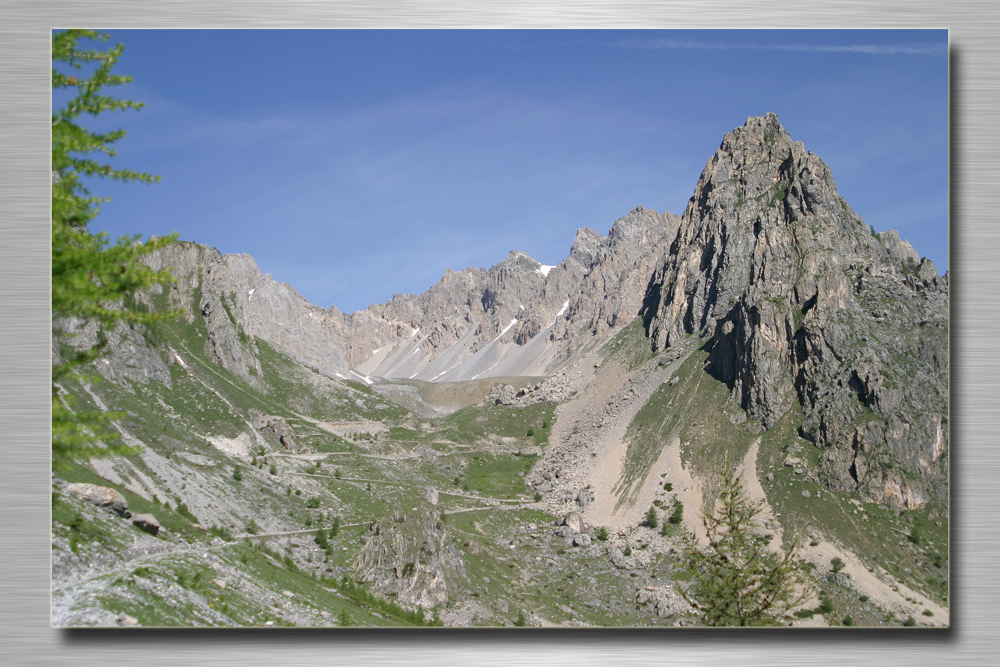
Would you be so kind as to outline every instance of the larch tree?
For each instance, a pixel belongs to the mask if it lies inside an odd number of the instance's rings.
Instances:
[[[138,236],[122,237],[112,244],[106,233],[91,234],[87,226],[108,199],[93,196],[83,183],[84,179],[102,178],[126,182],[155,183],[160,177],[113,167],[107,160],[117,155],[112,145],[126,135],[124,129],[100,134],[80,125],[81,116],[141,108],[143,104],[102,94],[102,88],[124,85],[131,78],[111,72],[125,47],[120,44],[106,50],[80,48],[81,39],[97,44],[108,40],[108,36],[91,30],[67,30],[52,32],[52,92],[76,89],[74,94],[60,109],[54,109],[52,119],[52,271],[51,298],[54,339],[59,348],[52,366],[52,447],[55,466],[65,459],[128,452],[108,425],[119,415],[107,411],[79,409],[61,384],[86,377],[82,370],[106,350],[106,333],[120,323],[131,325],[147,324],[176,313],[150,313],[124,307],[123,298],[143,288],[173,282],[169,271],[155,271],[139,260],[145,256],[176,241],[177,234],[138,242]],[[72,342],[71,328],[83,322],[94,322],[98,329],[98,344],[82,351],[64,343]]]
[[[684,554],[688,568],[693,574],[693,583],[681,593],[685,600],[700,613],[704,624],[714,626],[747,626],[780,625],[788,621],[792,610],[807,599],[809,589],[802,562],[797,556],[798,540],[793,540],[787,551],[772,551],[768,546],[769,538],[759,534],[758,517],[762,511],[762,503],[750,499],[743,487],[741,476],[727,470],[720,473],[721,489],[718,499],[702,516],[708,540],[707,546],[700,546],[692,536]]]

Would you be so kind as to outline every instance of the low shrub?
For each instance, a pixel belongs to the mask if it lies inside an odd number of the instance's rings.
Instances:
[[[668,519],[669,523],[676,525],[681,523],[683,516],[683,506],[680,501],[675,499],[672,513]]]
[[[216,525],[209,528],[208,532],[212,535],[228,541],[232,540],[232,535],[230,530],[224,526]]]

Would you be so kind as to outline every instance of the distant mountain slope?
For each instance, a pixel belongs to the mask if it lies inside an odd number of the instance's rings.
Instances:
[[[369,376],[455,382],[483,377],[547,375],[585,347],[599,343],[636,317],[653,268],[672,240],[679,222],[678,216],[638,208],[614,223],[607,238],[588,228],[579,229],[568,258],[556,266],[544,266],[523,252],[514,251],[491,269],[447,270],[441,280],[421,295],[396,295],[389,301],[350,315],[310,304],[289,285],[262,274],[249,255],[222,255],[210,248],[182,242],[157,254],[149,261],[158,267],[171,266],[179,282],[169,290],[170,305],[188,309],[195,302],[209,324],[211,351],[223,366],[250,381],[255,336],[333,377],[369,380]]]

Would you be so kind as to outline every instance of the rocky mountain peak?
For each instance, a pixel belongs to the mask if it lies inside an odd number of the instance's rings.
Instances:
[[[671,267],[673,293],[665,300],[672,305],[657,318],[655,343],[660,349],[687,332],[713,333],[715,324],[740,297],[753,294],[758,297],[803,302],[817,294],[820,277],[840,281],[833,268],[917,261],[916,252],[893,231],[877,236],[839,195],[828,166],[799,142],[793,142],[774,114],[748,119],[744,127],[729,132],[703,172],[684,213],[677,236],[664,266]]]
[[[502,266],[511,268],[516,267],[526,270],[535,271],[543,264],[532,257],[526,252],[512,249],[505,258],[497,266]]]
[[[393,378],[410,378],[446,382],[493,376],[548,375],[575,355],[580,346],[579,334],[587,332],[589,341],[606,335],[636,318],[654,263],[668,250],[680,217],[638,207],[615,223],[606,237],[589,228],[579,228],[567,259],[555,266],[546,266],[523,251],[511,250],[503,260],[489,269],[467,269],[459,273],[447,272],[440,282],[422,295],[397,295],[392,301],[349,316],[350,326],[348,357],[358,373]]]
[[[588,268],[592,266],[604,239],[599,233],[592,229],[584,227],[577,230],[575,238],[571,247],[568,259],[574,261],[583,266]]]
[[[710,372],[731,387],[731,398],[758,428],[769,429],[798,402],[806,413],[801,433],[824,450],[826,479],[835,489],[861,488],[868,497],[911,503],[928,488],[870,461],[891,451],[925,479],[940,477],[943,468],[926,463],[940,457],[940,422],[946,411],[947,283],[894,232],[875,234],[838,194],[829,166],[789,136],[773,113],[729,132],[703,172],[682,217],[675,241],[650,284],[642,314],[655,349],[662,350],[693,333],[711,340]],[[881,420],[863,421],[873,411]]]
[[[781,124],[777,115],[769,111],[765,116],[757,117],[748,117],[743,127],[736,128],[724,135],[720,150],[730,152],[746,146],[759,146],[763,144],[788,146],[794,143],[791,138]]]

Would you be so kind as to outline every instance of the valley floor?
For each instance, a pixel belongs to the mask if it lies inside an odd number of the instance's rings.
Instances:
[[[900,564],[908,557],[933,574],[947,530],[939,515],[921,517],[921,545],[904,540],[909,520],[823,490],[784,463],[791,456],[808,457],[786,427],[756,436],[726,417],[731,431],[712,430],[709,410],[728,415],[724,391],[701,370],[705,357],[696,340],[656,359],[620,342],[636,332],[625,330],[616,345],[593,351],[540,385],[525,384],[528,398],[510,406],[482,400],[485,389],[429,388],[415,382],[407,392],[415,413],[364,384],[332,381],[260,342],[264,391],[219,368],[198,351],[198,331],[179,326],[164,333],[175,357],[168,384],[156,382],[66,386],[79,402],[125,411],[117,426],[136,454],[72,463],[56,471],[53,486],[53,624],[57,626],[374,626],[443,624],[448,626],[643,627],[697,625],[700,618],[679,593],[693,578],[682,557],[690,534],[704,541],[701,511],[714,492],[711,471],[726,456],[740,462],[748,493],[764,504],[759,528],[778,550],[798,533],[816,590],[792,625],[948,625],[946,574],[933,579]],[[70,482],[111,488],[125,496],[130,512],[154,514],[161,530],[155,535],[69,491]],[[865,551],[866,536],[839,527],[863,515],[873,539],[896,536],[885,552]],[[553,385],[567,398],[557,403],[538,399]],[[657,527],[644,522],[652,509]]]

